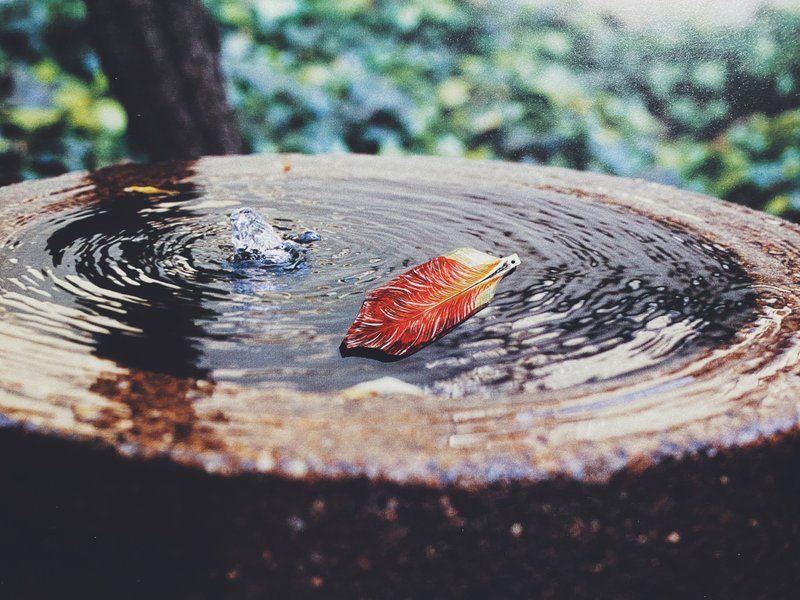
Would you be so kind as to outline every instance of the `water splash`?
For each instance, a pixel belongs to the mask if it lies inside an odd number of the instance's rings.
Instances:
[[[275,232],[271,225],[259,214],[249,207],[244,207],[233,212],[230,216],[230,220],[232,228],[232,241],[237,252],[263,252],[280,248],[284,242]]]
[[[233,212],[230,216],[230,220],[232,231],[231,240],[234,247],[234,262],[251,261],[261,262],[267,265],[287,266],[300,260],[301,249],[295,242],[284,240],[278,235],[270,224],[256,211],[248,207],[243,207]]]

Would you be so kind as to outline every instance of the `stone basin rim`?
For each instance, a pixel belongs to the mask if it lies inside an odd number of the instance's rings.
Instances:
[[[681,225],[736,251],[748,267],[759,290],[759,315],[777,311],[766,301],[778,296],[783,313],[757,330],[758,335],[768,336],[772,328],[784,336],[769,371],[741,391],[718,391],[720,381],[702,381],[707,371],[720,368],[724,379],[752,377],[747,371],[758,358],[739,339],[715,357],[716,349],[697,359],[706,366],[687,369],[685,365],[627,387],[628,393],[687,407],[686,396],[702,393],[734,396],[737,411],[719,410],[697,422],[681,421],[654,431],[635,431],[630,435],[596,435],[587,424],[557,423],[539,407],[559,405],[589,394],[603,400],[621,392],[612,386],[562,391],[535,399],[526,394],[508,397],[487,409],[481,396],[444,401],[440,398],[392,396],[390,409],[382,396],[355,401],[343,398],[339,390],[322,398],[288,389],[269,390],[274,402],[309,403],[301,414],[247,415],[235,398],[243,391],[221,385],[211,401],[202,400],[196,408],[206,417],[228,406],[227,423],[283,436],[280,444],[240,437],[226,422],[211,424],[216,436],[233,445],[220,450],[203,438],[164,445],[119,444],[111,431],[104,431],[76,408],[90,396],[88,390],[56,418],[35,417],[42,401],[0,380],[0,424],[81,440],[97,440],[123,454],[147,458],[160,457],[220,474],[267,473],[297,479],[369,478],[405,483],[472,487],[504,481],[539,481],[556,477],[604,481],[621,469],[696,453],[714,454],[723,448],[744,447],[798,429],[800,384],[794,379],[800,343],[795,334],[800,302],[791,287],[798,280],[800,260],[800,229],[791,223],[705,196],[654,183],[565,169],[485,161],[423,157],[390,158],[353,155],[283,155],[201,158],[196,164],[198,183],[210,190],[226,177],[264,177],[267,185],[305,173],[324,171],[331,179],[413,175],[416,186],[429,181],[487,181],[615,205]],[[7,218],[22,206],[43,205],[72,194],[86,182],[87,172],[76,172],[47,180],[18,183],[0,190],[0,237],[8,234]],[[334,424],[349,421],[354,414],[364,419],[358,431],[330,431]],[[381,415],[397,427],[369,421]],[[400,438],[387,441],[387,431],[393,431]],[[263,418],[283,419],[280,427]],[[361,449],[367,448],[376,453],[364,457]],[[529,437],[540,428],[542,436]]]

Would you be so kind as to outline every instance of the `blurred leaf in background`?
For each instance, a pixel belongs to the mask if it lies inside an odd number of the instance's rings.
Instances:
[[[771,118],[759,113],[730,127],[725,133],[706,143],[684,138],[671,145],[663,145],[661,157],[663,163],[672,165],[682,176],[685,186],[778,215],[790,216],[796,221],[800,216],[800,110],[784,112]]]
[[[55,0],[31,2],[0,0],[0,184],[114,163],[129,155],[125,143],[126,115],[121,106],[108,95],[106,81],[88,44],[84,24],[84,6],[80,0]]]
[[[800,177],[798,173],[800,86],[800,11],[763,9],[743,25],[676,24],[655,29],[624,27],[619,20],[588,11],[567,11],[511,0],[339,0],[206,0],[223,33],[223,65],[228,77],[229,97],[237,110],[249,147],[254,151],[405,153],[491,158],[594,170],[681,185],[800,221]],[[111,98],[85,37],[82,3],[70,0],[39,2],[0,0],[0,181],[107,164],[127,155],[124,112]]]

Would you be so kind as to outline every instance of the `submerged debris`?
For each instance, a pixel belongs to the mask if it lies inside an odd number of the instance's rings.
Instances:
[[[424,392],[422,388],[393,377],[386,376],[376,379],[360,383],[350,387],[342,391],[342,396],[347,399],[352,400],[363,400],[374,397],[398,395],[403,396],[423,396]]]

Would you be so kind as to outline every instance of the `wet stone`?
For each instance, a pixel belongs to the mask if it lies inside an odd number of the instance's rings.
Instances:
[[[203,160],[195,164],[118,167],[9,189],[0,209],[0,335],[15,352],[4,357],[1,375],[14,398],[36,397],[51,384],[69,416],[95,424],[132,454],[148,447],[217,471],[242,468],[273,469],[297,478],[316,471],[455,481],[535,477],[559,469],[573,477],[597,477],[626,463],[635,453],[600,452],[600,441],[639,440],[638,452],[675,454],[714,435],[731,445],[790,427],[799,412],[779,399],[795,397],[781,365],[795,364],[795,297],[783,292],[794,279],[793,229],[725,208],[723,204],[647,183],[497,163],[356,157],[297,157],[289,176],[269,157]],[[339,345],[368,292],[410,268],[458,247],[472,247],[500,257],[516,253],[523,261],[513,276],[501,282],[491,305],[413,356],[393,363],[340,355]],[[100,419],[71,404],[89,391]],[[786,250],[779,258],[760,250],[759,234]],[[705,405],[708,390],[736,390]],[[352,396],[363,383],[396,382]],[[751,414],[774,409],[774,418],[752,421]],[[168,190],[169,194],[130,193],[130,188]],[[750,413],[742,409],[742,397],[753,397]],[[31,405],[31,414],[52,414],[40,405]],[[608,460],[599,467],[592,461],[598,453]],[[696,431],[692,415],[704,415]]]
[[[0,577],[12,597],[56,597],[79,582],[98,582],[104,593],[121,589],[185,592],[181,597],[307,597],[311,588],[330,597],[463,597],[465,590],[488,597],[612,598],[696,598],[708,593],[708,572],[726,599],[782,598],[798,587],[797,490],[800,301],[795,292],[800,262],[800,231],[795,226],[672,188],[594,174],[481,161],[351,156],[292,157],[290,177],[283,157],[252,156],[144,166],[127,165],[0,188],[0,432],[7,523]],[[368,291],[409,268],[461,245],[523,258],[520,269],[500,286],[491,306],[409,359],[390,364],[338,356],[338,344]],[[294,269],[230,259],[238,245],[292,251],[293,233],[311,228],[321,234]],[[232,241],[229,213],[242,204],[268,216],[272,233],[257,224]]]

